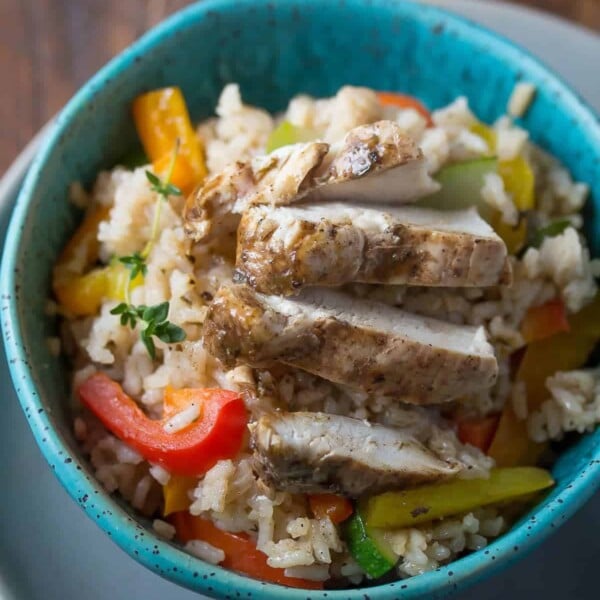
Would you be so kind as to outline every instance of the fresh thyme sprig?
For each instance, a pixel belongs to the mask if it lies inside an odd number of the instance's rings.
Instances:
[[[152,360],[156,355],[156,349],[153,337],[156,337],[166,343],[175,343],[185,340],[185,333],[183,329],[167,320],[169,308],[169,301],[157,305],[148,307],[144,305],[134,306],[124,302],[120,304],[111,311],[112,314],[120,315],[120,322],[122,326],[130,326],[133,330],[140,322],[141,328],[140,336]]]
[[[129,278],[129,282],[131,282],[140,274],[144,277],[147,273],[147,268],[146,261],[145,257],[138,252],[134,252],[132,255],[120,257],[119,260],[122,263],[129,269],[130,273]]]
[[[122,326],[128,326],[135,329],[139,322],[141,329],[140,337],[152,359],[156,357],[155,337],[166,343],[176,343],[184,340],[186,335],[183,329],[167,320],[169,309],[169,301],[150,307],[144,305],[134,306],[131,302],[131,293],[134,280],[140,275],[144,277],[147,273],[147,266],[146,261],[158,237],[162,206],[163,202],[168,202],[170,196],[180,196],[182,193],[180,189],[170,182],[179,150],[179,138],[175,146],[166,178],[162,180],[155,174],[147,170],[145,174],[150,184],[151,189],[157,193],[151,234],[149,239],[141,252],[135,252],[131,255],[119,257],[119,261],[130,271],[124,294],[125,300],[110,311],[113,315],[120,315],[120,322]]]

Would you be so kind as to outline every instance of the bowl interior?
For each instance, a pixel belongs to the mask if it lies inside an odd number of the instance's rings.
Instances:
[[[67,200],[69,184],[78,180],[89,186],[100,169],[111,167],[137,143],[130,113],[131,100],[139,93],[166,85],[181,85],[195,121],[211,115],[224,83],[239,82],[245,101],[273,110],[282,109],[292,96],[301,92],[319,96],[332,94],[343,84],[364,85],[383,90],[401,90],[418,96],[433,109],[465,94],[477,116],[489,123],[502,114],[515,82],[523,79],[538,85],[537,99],[523,121],[533,139],[562,160],[577,178],[592,185],[592,198],[588,203],[586,224],[594,253],[600,249],[600,219],[596,216],[600,198],[600,128],[596,119],[565,87],[525,53],[486,32],[438,10],[405,2],[354,0],[335,2],[296,0],[283,3],[217,0],[190,7],[144,38],[96,76],[65,109],[33,167],[19,199],[7,240],[2,277],[3,326],[16,386],[35,435],[62,482],[76,498],[92,492],[99,497],[92,510],[86,502],[80,502],[90,514],[99,508],[120,513],[121,529],[116,532],[120,544],[133,552],[136,548],[131,521],[117,509],[113,500],[103,498],[78,455],[68,415],[66,365],[51,355],[44,338],[56,333],[56,322],[44,313],[53,262],[80,217]],[[453,564],[454,582],[465,582],[513,557],[512,547],[526,548],[574,511],[594,490],[590,470],[600,470],[589,462],[597,458],[600,433],[584,437],[561,456],[553,470],[559,484],[544,505],[522,519],[523,526],[492,546],[493,552],[475,554]],[[138,559],[179,582],[214,593],[227,593],[220,570],[207,567],[215,588],[191,573],[203,572],[197,563],[161,542],[161,559],[139,548]],[[448,569],[402,583],[404,597],[447,590]],[[261,597],[282,598],[282,590],[229,574],[225,577]],[[105,513],[97,518],[103,527],[115,534],[115,516]],[[388,585],[368,591],[371,597],[387,597],[394,591]],[[286,597],[305,597],[304,593],[285,590]],[[354,597],[355,592],[345,592],[343,597]]]

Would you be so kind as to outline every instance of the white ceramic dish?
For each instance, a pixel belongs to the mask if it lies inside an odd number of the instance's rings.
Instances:
[[[5,481],[0,497],[0,599],[67,600],[84,597],[88,600],[127,600],[137,598],[148,600],[198,600],[200,596],[161,579],[130,559],[98,529],[70,499],[53,476],[33,440],[10,384],[5,358],[0,347],[0,398],[4,406],[3,417],[0,421],[0,453]],[[463,593],[462,598],[494,600],[499,599],[529,600],[543,596],[549,600],[568,597],[584,600],[598,597],[595,567],[600,554],[600,497],[597,496],[562,529],[539,549],[506,572]],[[536,12],[495,2],[475,0],[430,0],[500,32],[526,47],[556,70],[600,112],[600,79],[597,75],[597,58],[600,54],[600,37],[562,21]],[[0,248],[2,244],[8,216],[23,177],[37,146],[35,138],[18,158],[0,183]]]

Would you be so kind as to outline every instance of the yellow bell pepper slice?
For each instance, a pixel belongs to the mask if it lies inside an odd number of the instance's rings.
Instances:
[[[535,206],[535,199],[534,195],[535,181],[535,177],[532,169],[527,160],[522,156],[518,156],[511,160],[500,160],[498,166],[498,173],[503,179],[505,190],[510,193],[517,208],[521,211],[532,210]],[[491,155],[495,155],[497,144],[497,134],[491,127],[479,122],[471,126],[470,130],[477,135],[486,141]]]
[[[203,147],[192,125],[186,103],[181,90],[176,87],[169,87],[149,92],[137,97],[133,104],[133,115],[137,131],[147,156],[153,163],[154,172],[164,177],[168,168],[173,150],[179,138],[180,146],[171,180],[172,183],[187,193],[207,175]]]
[[[106,298],[120,302],[125,301],[126,295],[126,289],[129,285],[131,291],[144,283],[144,276],[140,272],[130,284],[129,280],[130,272],[124,265],[116,260],[113,260],[108,266],[104,268],[106,275],[106,287],[104,293]]]
[[[106,291],[107,279],[106,269],[102,268],[97,268],[83,275],[66,278],[54,283],[54,292],[62,309],[75,316],[87,316],[97,314]]]
[[[184,476],[172,475],[167,483],[163,487],[164,508],[163,513],[165,517],[176,512],[188,510],[191,503],[189,496],[189,492],[197,486],[198,482],[198,478]]]
[[[486,454],[495,460],[497,467],[511,467],[531,465],[535,465],[538,461],[546,447],[546,444],[537,443],[529,438],[526,421],[518,419],[510,403],[506,403],[492,442]]]
[[[80,225],[64,247],[58,259],[54,270],[53,283],[53,288],[56,298],[63,309],[76,316],[82,316],[95,314],[99,308],[104,292],[106,284],[106,275],[103,269],[94,269],[85,273],[97,260],[99,251],[98,232],[99,224],[108,217],[110,207],[100,207],[86,215]]]
[[[495,131],[490,127],[480,122],[478,122],[470,127],[470,131],[483,139],[487,143],[489,151],[489,155],[491,156],[495,155],[497,140],[497,135]]]
[[[364,515],[368,526],[378,528],[396,528],[407,527],[464,512],[483,506],[520,498],[551,487],[555,482],[548,471],[534,467],[497,468],[492,470],[488,479],[456,479],[445,483],[423,486],[410,490],[386,493],[370,498],[366,503]]]
[[[124,265],[118,263],[94,269],[83,275],[67,277],[55,283],[54,291],[61,307],[69,313],[75,316],[89,316],[97,313],[103,300],[108,299],[119,301],[125,301],[125,290],[129,282],[129,272]],[[131,284],[131,290],[143,283],[143,277],[140,273]]]
[[[525,246],[527,235],[527,222],[525,218],[521,218],[516,226],[510,225],[502,221],[500,213],[496,211],[491,221],[491,225],[496,232],[503,240],[507,248],[509,254],[516,254]]]
[[[533,210],[535,206],[534,192],[535,184],[535,177],[533,171],[528,162],[523,156],[518,156],[512,160],[499,162],[498,171],[503,180],[505,189],[511,196],[516,207],[521,211]]]

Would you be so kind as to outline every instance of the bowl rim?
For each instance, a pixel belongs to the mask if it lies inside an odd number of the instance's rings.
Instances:
[[[296,589],[259,581],[201,561],[159,537],[127,513],[114,497],[105,492],[97,480],[86,471],[77,454],[71,452],[43,405],[32,375],[18,317],[15,283],[15,272],[22,236],[22,227],[44,165],[72,120],[99,91],[105,81],[129,70],[136,59],[180,30],[192,27],[212,11],[234,10],[242,4],[267,5],[269,0],[205,0],[177,12],[150,30],[96,73],[69,101],[52,126],[30,168],[17,200],[7,232],[0,272],[0,299],[3,337],[13,385],[38,445],[65,490],[104,531],[133,558],[161,576],[190,589],[218,597],[226,597],[234,590],[245,595],[275,600],[284,596],[290,599],[326,597],[333,599],[365,597],[365,591],[372,600],[383,600],[397,593],[408,599],[448,593],[471,584],[508,566],[540,543],[580,508],[600,486],[600,429],[591,434],[596,442],[588,467],[573,477],[558,498],[544,500],[533,509],[530,517],[490,544],[485,551],[474,552],[447,565],[419,576],[373,587],[320,591]],[[550,69],[528,52],[504,37],[443,8],[406,1],[400,5],[392,0],[345,0],[348,5],[379,7],[393,5],[410,18],[425,21],[445,21],[469,41],[485,40],[493,52],[510,62],[521,61],[524,72],[535,73],[545,80],[545,85],[560,95],[560,102],[576,114],[579,121],[588,125],[585,135],[592,136],[600,148],[600,126],[593,110]],[[327,0],[295,0],[298,5],[318,5]]]

